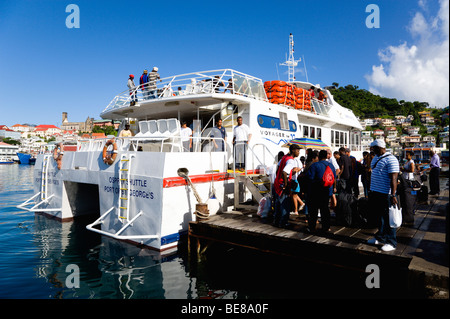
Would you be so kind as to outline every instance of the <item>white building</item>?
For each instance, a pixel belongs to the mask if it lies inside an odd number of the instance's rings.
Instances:
[[[15,145],[11,145],[3,142],[0,142],[0,163],[3,162],[14,161],[12,160],[17,159],[17,157],[16,153],[18,152],[19,146]]]
[[[415,135],[417,135],[419,132],[420,128],[418,127],[413,126],[409,126],[407,129],[407,131],[410,136]]]

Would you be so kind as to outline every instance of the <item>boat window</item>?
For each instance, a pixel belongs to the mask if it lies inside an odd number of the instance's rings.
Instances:
[[[304,126],[303,129],[303,137],[309,137],[309,128],[308,126]]]
[[[336,146],[339,146],[340,144],[340,138],[339,140],[340,135],[338,131],[335,131],[335,142]]]
[[[316,132],[317,134],[316,138],[320,140],[322,139],[321,132],[321,128],[317,128]]]
[[[289,130],[289,124],[287,116],[287,114],[283,112],[279,112],[280,122],[280,128],[283,130]]]
[[[333,147],[335,143],[334,133],[335,135],[334,130],[331,130],[331,143]]]
[[[344,137],[344,133],[342,132],[340,132],[340,144],[344,144],[345,147]]]
[[[311,138],[315,138],[315,128],[314,127],[310,127],[310,133],[309,137]]]

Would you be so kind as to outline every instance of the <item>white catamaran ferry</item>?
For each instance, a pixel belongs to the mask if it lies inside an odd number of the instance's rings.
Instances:
[[[317,97],[319,86],[307,82],[293,81],[267,81],[230,69],[224,69],[177,75],[157,80],[155,92],[148,92],[146,87],[137,87],[136,91],[127,90],[115,96],[101,114],[102,119],[121,120],[119,132],[128,124],[134,133],[132,137],[114,137],[79,140],[75,151],[66,151],[62,156],[56,148],[53,154],[40,154],[37,158],[34,171],[34,183],[35,195],[17,207],[35,212],[41,212],[65,222],[88,212],[99,211],[98,220],[86,226],[90,230],[117,239],[144,245],[160,251],[174,250],[181,235],[187,232],[189,222],[207,214],[205,207],[212,214],[247,207],[249,202],[257,203],[270,189],[267,170],[280,150],[288,151],[281,146],[294,138],[306,137],[320,139],[334,150],[342,146],[350,148],[354,157],[361,158],[360,132],[362,128],[353,112],[335,102],[329,90],[322,89],[328,98],[324,102],[310,96],[309,89],[313,87]],[[236,171],[235,165],[239,144],[233,145],[233,131],[238,115],[249,128],[252,136],[248,144],[244,143],[245,167],[244,171]],[[192,124],[192,147],[188,150],[183,147],[184,138],[180,135],[183,121]],[[218,119],[222,119],[226,132],[226,140],[214,128]]]

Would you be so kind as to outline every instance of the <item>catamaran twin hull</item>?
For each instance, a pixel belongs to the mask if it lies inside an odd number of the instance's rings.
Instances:
[[[119,153],[113,165],[103,163],[102,152],[65,152],[62,168],[58,169],[55,161],[51,156],[38,155],[34,173],[34,189],[37,196],[34,207],[28,209],[37,212],[42,212],[65,222],[83,214],[100,212],[100,218],[94,223],[88,226],[89,229],[114,238],[145,245],[158,250],[164,250],[175,246],[181,234],[187,232],[188,222],[194,220],[197,200],[185,179],[177,175],[177,168],[187,168],[191,179],[202,199],[206,202],[213,196],[220,201],[221,209],[226,210],[233,202],[233,183],[226,171],[226,157],[224,152],[209,153],[207,164],[204,153],[125,152]],[[122,168],[126,174],[118,174]],[[121,166],[121,161],[128,164]],[[130,170],[129,175],[126,169]]]

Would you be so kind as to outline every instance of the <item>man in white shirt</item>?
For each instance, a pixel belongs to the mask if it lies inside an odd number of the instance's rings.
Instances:
[[[241,116],[238,116],[237,121],[237,126],[234,127],[233,132],[233,142],[235,154],[234,158],[235,164],[236,169],[241,171],[245,169],[245,154],[252,135],[249,128],[246,124],[243,124],[243,120]]]
[[[183,147],[183,151],[186,152],[190,152],[190,148],[192,147],[192,131],[187,125],[186,121],[183,121],[182,124],[180,132],[181,140]]]
[[[130,102],[130,106],[134,106],[138,100],[137,99],[136,91],[136,87],[134,83],[134,75],[130,73],[129,78],[127,84],[128,89],[129,87],[130,97],[131,95]]]
[[[133,136],[133,132],[130,129],[130,125],[128,124],[126,124],[124,129],[120,132],[119,137],[131,137]]]

